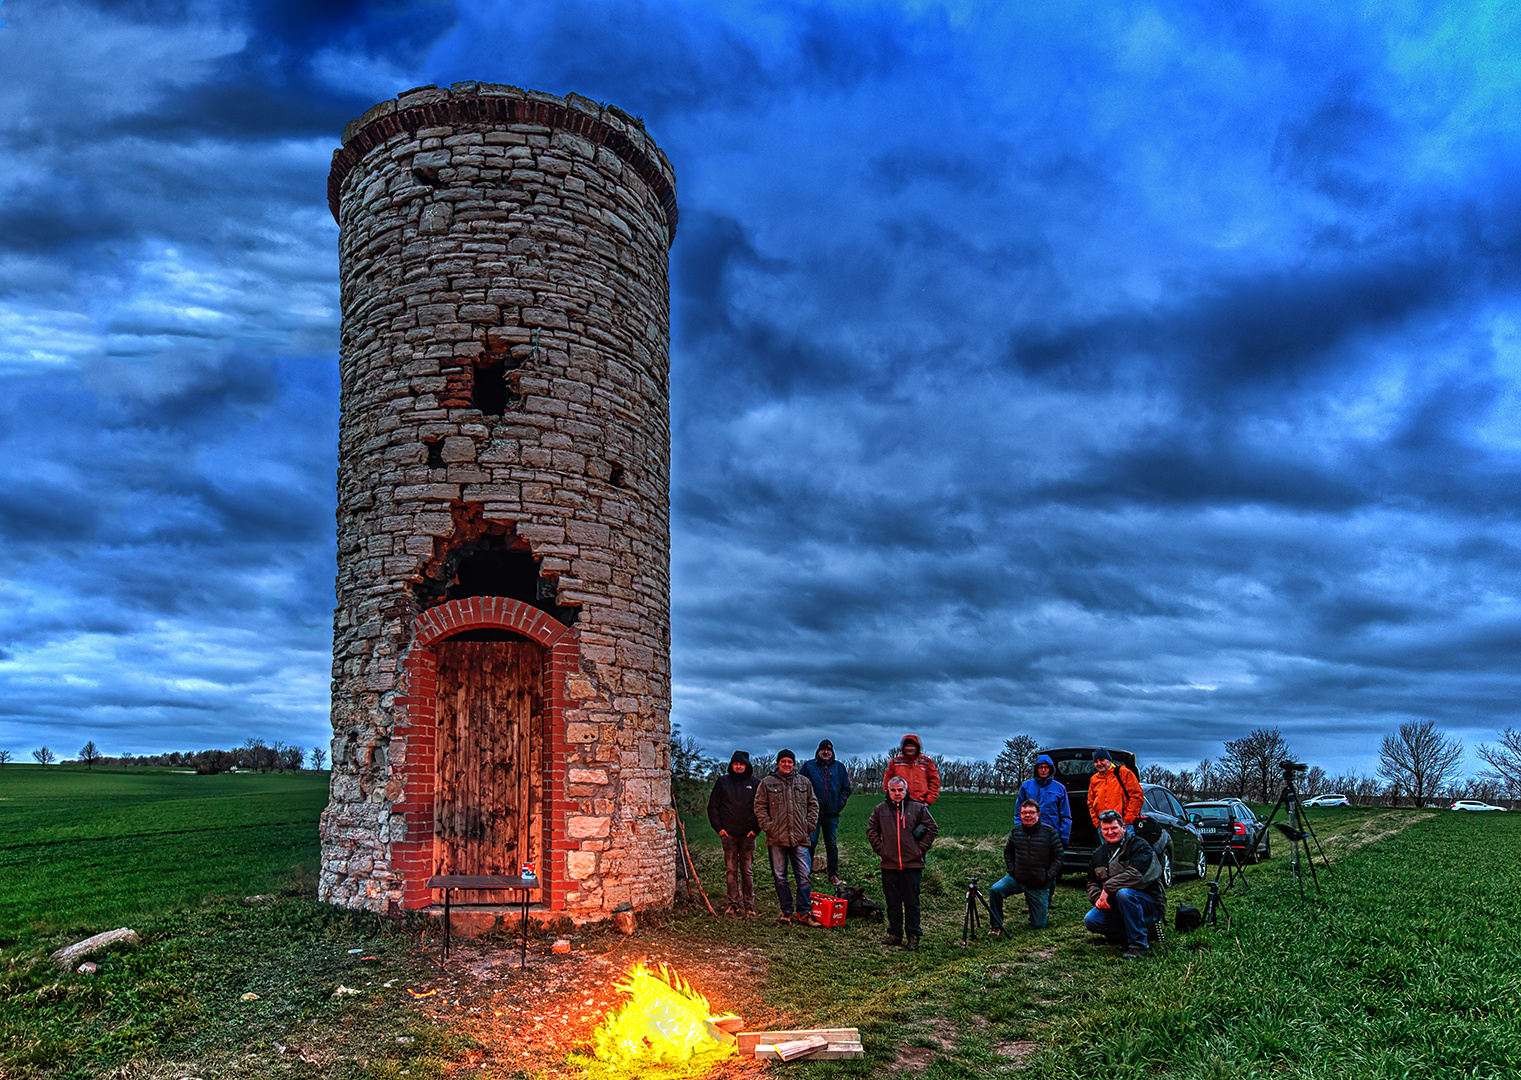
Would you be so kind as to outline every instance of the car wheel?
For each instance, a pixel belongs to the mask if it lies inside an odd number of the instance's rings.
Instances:
[[[1258,854],[1259,861],[1271,858],[1270,841],[1265,837]]]
[[[1169,851],[1165,850],[1161,853],[1162,867],[1162,879],[1164,887],[1170,889],[1173,885],[1174,878],[1172,865]]]
[[[1205,853],[1201,845],[1196,855],[1195,872],[1195,876],[1202,880],[1207,876],[1208,871]]]

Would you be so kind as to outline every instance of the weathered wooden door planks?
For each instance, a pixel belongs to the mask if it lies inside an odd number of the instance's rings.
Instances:
[[[523,862],[542,868],[542,804],[543,648],[531,642],[458,642],[446,640],[435,645],[437,660],[438,725],[435,795],[435,872],[445,874],[517,874]],[[480,903],[511,903],[506,893],[482,892]]]

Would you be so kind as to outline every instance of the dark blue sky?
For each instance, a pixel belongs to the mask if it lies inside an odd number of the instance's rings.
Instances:
[[[483,79],[610,101],[643,118],[676,167],[682,224],[673,251],[674,719],[717,754],[834,740],[843,755],[875,753],[915,729],[933,755],[984,756],[1019,731],[1053,744],[1111,742],[1168,765],[1192,763],[1257,725],[1281,726],[1299,754],[1332,770],[1372,768],[1380,736],[1405,719],[1432,719],[1471,746],[1520,721],[1521,537],[1521,19],[1508,4],[1402,5],[1398,18],[1326,3],[857,4],[444,0],[259,1],[8,0],[0,14],[0,748],[147,752],[267,740],[327,742],[336,424],[336,230],[324,201],[328,160],[343,124],[373,102],[418,84]]]

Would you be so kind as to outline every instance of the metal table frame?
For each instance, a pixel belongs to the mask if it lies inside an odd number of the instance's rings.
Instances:
[[[491,890],[514,891],[520,894],[522,947],[520,967],[526,967],[526,954],[528,939],[527,922],[530,892],[543,888],[539,878],[504,875],[475,875],[446,874],[430,876],[424,886],[430,889],[441,889],[444,893],[444,931],[439,959],[447,959],[451,941],[451,893],[457,889],[464,891]]]

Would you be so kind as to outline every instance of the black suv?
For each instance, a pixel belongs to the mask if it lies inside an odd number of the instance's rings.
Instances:
[[[1189,820],[1189,816],[1176,796],[1161,785],[1143,784],[1143,813],[1153,818],[1163,829],[1164,837],[1157,845],[1163,861],[1164,881],[1169,888],[1172,884],[1175,866],[1179,875],[1204,877],[1207,871],[1202,834]],[[1102,842],[1087,810],[1087,788],[1094,771],[1092,757],[1095,747],[1040,750],[1052,759],[1056,778],[1066,787],[1072,818],[1071,836],[1063,855],[1063,872],[1086,872],[1091,854]],[[1112,761],[1136,772],[1136,760],[1133,753],[1111,748]]]
[[[1237,799],[1214,800],[1186,804],[1186,811],[1197,816],[1206,852],[1218,858],[1229,847],[1239,861],[1248,861],[1248,848],[1263,824],[1247,804]],[[1269,836],[1264,835],[1251,859],[1255,861],[1271,857]]]

